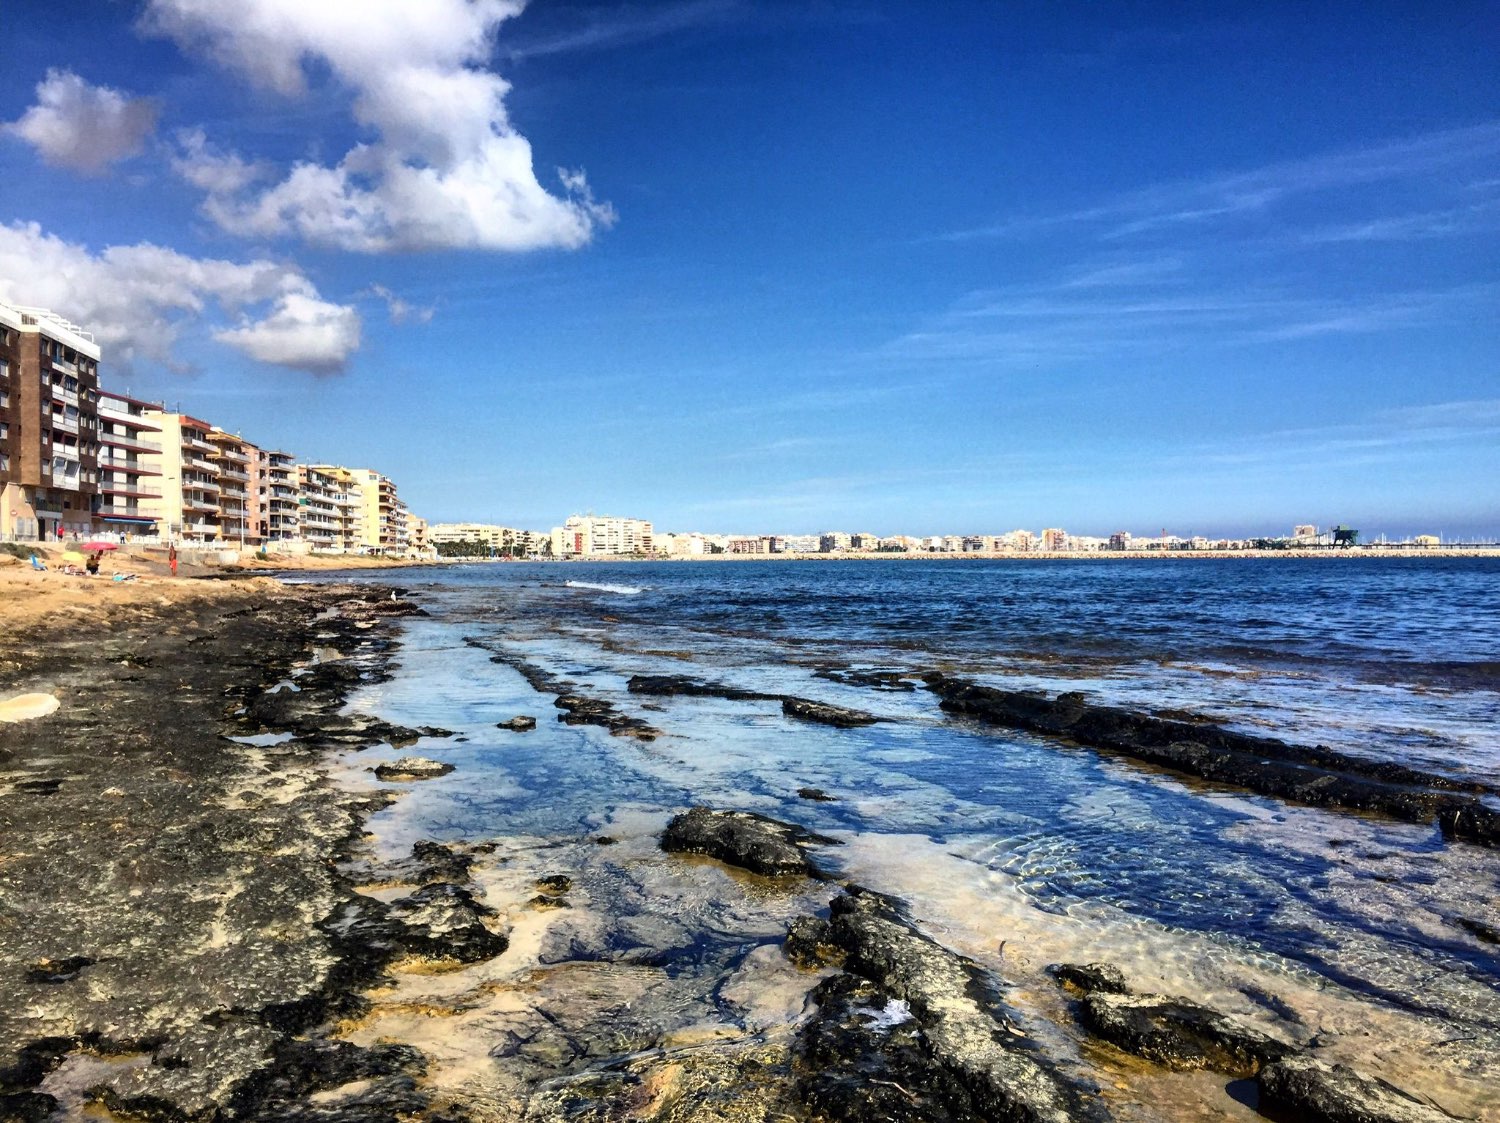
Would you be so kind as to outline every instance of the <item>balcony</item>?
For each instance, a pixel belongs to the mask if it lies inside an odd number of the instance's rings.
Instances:
[[[161,476],[161,471],[138,460],[131,460],[106,454],[101,454],[98,459],[98,465],[101,470],[110,470],[137,475]]]
[[[250,477],[248,473],[237,469],[226,468],[221,465],[218,468],[218,473],[221,478],[225,478],[248,482]]]
[[[51,418],[51,423],[54,430],[74,434],[78,434],[79,430],[79,425],[77,419],[68,419],[58,414],[53,414]]]
[[[245,489],[232,486],[224,486],[220,488],[222,497],[235,499],[241,502],[247,501],[248,497],[248,493]]]
[[[101,503],[94,512],[97,517],[106,518],[126,518],[155,521],[155,516],[136,507],[125,503]]]
[[[205,440],[194,437],[188,435],[188,431],[184,431],[181,442],[181,446],[185,453],[190,451],[208,455],[214,455],[220,451],[217,446]]]
[[[157,499],[163,495],[159,488],[142,486],[125,482],[101,481],[97,489],[100,494],[138,498],[146,498]]]
[[[51,360],[51,365],[53,370],[76,376],[78,371],[76,362],[54,357]]]
[[[231,461],[237,463],[248,464],[250,460],[249,456],[244,453],[237,448],[219,445],[217,454],[219,459]]]
[[[161,454],[163,445],[158,441],[153,441],[137,437],[133,434],[127,434],[105,433],[101,432],[99,439],[105,445],[130,451],[144,452]]]

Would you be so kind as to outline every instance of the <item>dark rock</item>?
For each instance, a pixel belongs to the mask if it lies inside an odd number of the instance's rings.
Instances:
[[[561,896],[546,894],[539,894],[526,901],[527,907],[534,910],[543,911],[558,909],[569,907],[567,900]]]
[[[702,681],[685,676],[671,675],[635,675],[627,681],[627,688],[631,693],[658,696],[687,696],[710,697],[734,701],[780,701],[783,695],[744,690],[718,683]]]
[[[1112,994],[1129,994],[1130,990],[1119,967],[1104,963],[1084,964],[1055,964],[1047,969],[1066,989],[1085,995],[1097,992]]]
[[[776,876],[793,874],[821,878],[825,876],[806,854],[804,848],[809,845],[834,845],[837,841],[755,813],[697,807],[673,819],[662,834],[660,845],[666,852],[704,855],[761,875]]]
[[[1084,998],[1079,1012],[1086,1029],[1123,1050],[1175,1069],[1207,1069],[1241,1077],[1254,1076],[1262,1066],[1292,1054],[1293,1047],[1191,1000],[1160,995],[1133,995],[1095,991]]]
[[[1471,917],[1460,916],[1453,919],[1454,923],[1484,942],[1492,944],[1500,944],[1500,929]]]
[[[1278,739],[1237,733],[1212,723],[1170,720],[1117,707],[1090,704],[1081,693],[1069,692],[1051,698],[1039,693],[1000,690],[935,673],[923,676],[929,688],[940,697],[942,710],[992,724],[1058,737],[1206,779],[1298,803],[1385,814],[1405,821],[1423,823],[1438,820],[1447,837],[1500,847],[1500,814],[1477,800],[1454,794],[1460,792],[1489,793],[1491,786],[1314,746],[1292,745]]]
[[[828,921],[821,918],[803,917],[793,921],[783,944],[783,952],[792,963],[801,968],[808,969],[843,966],[845,959],[845,951],[832,942],[831,929]]]
[[[653,741],[661,732],[641,719],[622,714],[608,701],[570,693],[561,695],[555,699],[554,705],[565,712],[558,716],[561,722],[572,725],[593,725],[603,727],[615,736],[629,736],[642,741]]]
[[[11,1094],[0,1094],[0,1123],[48,1123],[60,1108],[59,1102],[53,1096],[32,1092],[23,1092]]]
[[[836,797],[831,796],[826,793],[822,789],[810,787],[803,787],[798,789],[797,794],[799,798],[810,801],[819,802],[832,802],[836,801]]]
[[[572,879],[566,875],[559,874],[541,877],[535,880],[533,884],[539,889],[547,892],[562,893],[566,892],[572,888]]]
[[[618,841],[612,837],[604,835],[594,837],[594,841],[597,845],[606,846],[616,845]]]
[[[26,977],[29,982],[48,984],[58,984],[71,981],[79,975],[83,969],[94,964],[95,960],[85,956],[74,956],[56,960],[48,959],[40,960],[27,970]]]
[[[446,883],[435,883],[418,889],[408,896],[392,903],[388,910],[395,938],[405,950],[433,960],[452,960],[463,963],[479,962],[502,954],[508,946],[507,938],[494,932],[484,924],[483,918],[494,915],[493,911],[482,905],[464,887]]]
[[[1257,1078],[1261,1111],[1272,1118],[1292,1123],[1452,1123],[1451,1116],[1382,1081],[1347,1067],[1326,1065],[1304,1055],[1281,1059],[1264,1067]]]
[[[882,719],[865,712],[804,699],[787,697],[782,702],[783,713],[802,720],[844,728],[863,726],[876,723]]]
[[[1474,799],[1462,799],[1454,797],[1447,801],[1438,812],[1438,821],[1444,837],[1493,847],[1500,847],[1500,812]]]
[[[869,671],[829,668],[824,668],[814,672],[816,677],[846,685],[857,686],[883,692],[914,692],[916,687],[903,672]]]
[[[446,775],[454,771],[454,765],[420,757],[403,757],[394,762],[378,765],[374,770],[376,777],[382,781],[395,782],[411,782],[436,778]]]
[[[823,1005],[799,1036],[799,1086],[809,1107],[828,1118],[868,1121],[887,1119],[965,1123],[1000,1120],[1024,1123],[1082,1123],[1106,1118],[1102,1108],[1080,1087],[1070,1083],[1037,1053],[1005,1011],[993,980],[975,964],[921,935],[891,898],[852,886],[832,903],[826,940],[845,952],[847,973],[824,982],[815,993]],[[861,1086],[880,1102],[873,1110],[861,1108]]]
[[[527,715],[518,715],[504,722],[497,723],[497,728],[518,732],[530,731],[536,729],[537,721],[535,717]]]

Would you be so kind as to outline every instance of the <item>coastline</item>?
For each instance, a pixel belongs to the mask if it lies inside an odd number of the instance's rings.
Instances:
[[[1211,1070],[1170,1071],[1069,1035],[1076,1009],[1123,1003],[1093,994],[1108,970],[1058,988],[1050,966],[1080,953],[1112,957],[1136,986],[1161,987],[1147,950],[1096,949],[1086,920],[1044,918],[1012,894],[947,901],[939,878],[904,902],[867,892],[904,861],[914,886],[959,857],[926,837],[812,836],[811,876],[763,876],[740,855],[717,847],[666,856],[657,841],[672,829],[663,810],[613,806],[575,837],[529,836],[502,821],[461,843],[382,839],[370,819],[417,787],[371,781],[372,764],[412,752],[467,759],[448,730],[397,726],[346,707],[354,692],[387,681],[401,656],[400,620],[422,610],[389,580],[362,587],[280,583],[263,576],[153,578],[118,584],[31,574],[22,582],[49,595],[26,617],[0,592],[0,695],[48,690],[63,704],[56,715],[0,728],[0,903],[0,1120],[72,1118],[92,1104],[151,1119],[561,1123],[594,1118],[652,1121],[833,1117],[874,1123],[919,1103],[935,1112],[964,1080],[997,1096],[1024,1094],[993,1078],[1011,1060],[983,1042],[1021,1035],[1080,1118],[1137,1118],[1134,1104],[1156,1102],[1162,1118],[1188,1118],[1224,1085]],[[1275,975],[1254,975],[1251,1000],[1240,978],[1215,975],[1212,942],[1201,943],[1192,996],[1205,1007],[1175,1006],[1173,1017],[1204,1018],[1226,1008],[1262,1032],[1275,1027]],[[1359,1041],[1360,1004],[1308,991],[1297,996],[1341,1042],[1320,1056],[1411,1081],[1416,1059]],[[1479,1086],[1430,1078],[1416,1089],[1468,1108]],[[1009,991],[992,1009],[958,993],[998,978]],[[743,1011],[744,1032],[728,1033],[714,1014],[726,1002]],[[871,1013],[890,1009],[903,1032],[872,1031]],[[701,1012],[663,1030],[658,1006]],[[1241,1068],[1271,1067],[1278,1047],[1263,1045]],[[944,1118],[991,1119],[992,1109],[972,1103]],[[592,700],[573,693],[557,709],[585,715]],[[865,1100],[869,1082],[907,1090]],[[823,846],[842,874],[821,873]]]

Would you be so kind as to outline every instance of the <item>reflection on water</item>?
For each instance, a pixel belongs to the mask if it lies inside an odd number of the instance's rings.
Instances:
[[[827,899],[749,898],[719,869],[657,855],[653,835],[668,814],[694,803],[758,810],[846,840],[824,858],[852,878],[909,900],[927,929],[1007,978],[1041,1041],[1078,1054],[1068,1012],[1041,968],[1063,958],[1117,961],[1140,987],[1198,996],[1274,1031],[1473,1112],[1495,1091],[1488,1060],[1500,1046],[1500,951],[1460,921],[1499,927],[1500,860],[1491,851],[1443,844],[1430,829],[1309,809],[1208,787],[1031,736],[970,727],[943,717],[927,692],[875,691],[817,675],[830,667],[914,672],[947,665],[1012,685],[1076,689],[1145,709],[1206,712],[1274,735],[1492,777],[1500,769],[1493,670],[1500,625],[1493,564],[1348,562],[1267,565],[1232,562],[1080,566],[935,564],[481,567],[441,572],[421,591],[432,618],[411,620],[394,679],[365,689],[354,704],[398,723],[454,729],[462,739],[424,741],[412,751],[456,764],[449,777],[416,785],[372,823],[379,846],[395,855],[420,838],[507,840],[484,877],[516,928],[506,984],[485,993],[486,1060],[451,1053],[451,1071],[489,1072],[499,1057],[516,1089],[570,1065],[707,1034],[750,1035],[795,1016],[809,980],[773,979],[782,961],[766,952],[792,916]],[[791,721],[774,704],[630,696],[624,683],[632,673],[682,673],[869,710],[890,721],[852,731]],[[650,744],[556,722],[552,700],[464,637],[532,663],[664,731]],[[607,1042],[565,1033],[569,1044],[527,1032],[541,1009],[555,1020],[579,988],[635,1010]],[[539,916],[524,907],[529,879],[556,866],[578,880],[568,911]],[[1133,1072],[1126,1084],[1158,1096],[1140,1118],[1175,1118],[1170,1103],[1204,1093],[1191,1079]],[[540,719],[532,733],[495,728],[520,713]],[[822,788],[834,802],[800,800],[800,787]],[[745,1014],[746,995],[764,988],[759,1014]],[[600,834],[622,835],[618,849],[591,841]],[[381,758],[363,753],[350,766],[366,770]],[[744,986],[747,963],[766,976]]]

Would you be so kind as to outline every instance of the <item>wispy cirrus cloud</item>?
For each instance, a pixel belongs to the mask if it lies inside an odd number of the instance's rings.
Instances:
[[[581,25],[534,37],[522,37],[504,46],[501,52],[504,57],[517,60],[574,52],[614,49],[696,29],[746,19],[753,13],[743,0],[683,0],[675,3],[619,6],[588,13]]]
[[[1135,190],[1092,206],[1051,214],[1014,216],[986,226],[957,230],[939,236],[940,240],[953,241],[1034,236],[1067,227],[1086,227],[1107,239],[1125,238],[1173,227],[1196,227],[1244,216],[1265,214],[1279,205],[1304,196],[1426,176],[1469,168],[1491,167],[1500,155],[1500,121],[1489,122],[1370,145],[1344,148],[1301,159],[1280,162],[1250,170],[1158,184]]]

